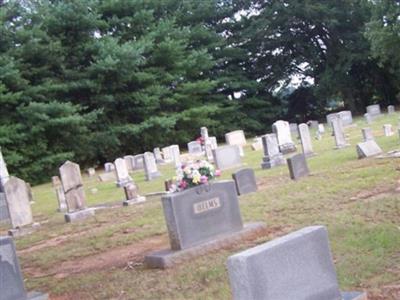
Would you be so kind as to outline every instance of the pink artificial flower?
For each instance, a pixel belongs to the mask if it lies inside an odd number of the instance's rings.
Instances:
[[[203,185],[204,184],[208,182],[208,177],[204,175],[200,177],[200,181]]]
[[[179,185],[181,187],[179,188],[185,189],[187,186],[188,185],[186,181],[182,180]]]
[[[215,172],[215,176],[218,176],[216,177],[221,176],[221,170],[220,169],[216,169]]]

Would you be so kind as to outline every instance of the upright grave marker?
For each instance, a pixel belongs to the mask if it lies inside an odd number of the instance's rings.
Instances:
[[[180,152],[179,145],[171,145],[170,148],[172,161],[174,162],[175,168],[180,168],[182,165],[180,154]]]
[[[253,139],[253,143],[251,145],[252,150],[255,151],[262,150],[263,148],[262,142],[262,138],[261,137],[257,137]]]
[[[360,143],[357,144],[356,149],[358,156],[359,159],[363,158],[370,157],[381,154],[383,153],[382,149],[379,146],[375,141],[375,140],[371,139],[373,140],[368,140],[364,142]]]
[[[135,183],[131,182],[132,183],[129,183],[124,186],[125,200],[123,203],[124,206],[127,206],[142,202],[143,202],[147,199],[143,196],[140,196],[138,193],[138,189]]]
[[[2,185],[9,179],[9,175],[7,167],[1,151],[1,146],[0,149],[0,193],[2,190]]]
[[[387,108],[388,114],[393,114],[395,112],[395,108],[394,105],[389,105]]]
[[[340,292],[329,244],[327,230],[322,226],[310,226],[271,241],[236,254],[229,257],[227,263],[230,283],[234,300],[298,300],[367,300],[367,294],[359,292]]]
[[[351,111],[347,110],[348,111],[342,111],[337,113],[342,122],[343,126],[348,126],[352,124],[353,122],[353,120]]]
[[[108,162],[104,164],[104,171],[107,172],[111,172],[115,170],[115,167],[113,163],[109,162]]]
[[[168,147],[166,147],[162,148],[162,152],[164,161],[167,163],[173,162],[172,161],[172,155],[171,150],[169,145]]]
[[[91,168],[87,169],[88,176],[91,177],[95,176],[96,174],[96,172],[94,168]]]
[[[347,142],[346,141],[345,136],[341,122],[341,119],[337,117],[337,118],[332,119],[332,124],[335,141],[336,147],[338,149],[348,146]]]
[[[274,134],[267,134],[262,137],[263,146],[264,152],[263,163],[262,161],[261,167],[264,169],[268,169],[277,166],[282,165],[286,163],[284,159],[283,155],[280,151],[277,139],[276,134],[272,133]]]
[[[303,123],[298,126],[303,153],[306,157],[307,157],[315,155],[315,154],[313,151],[312,145],[311,138],[308,125],[304,123]]]
[[[117,183],[117,187],[122,187],[127,184],[132,182],[132,178],[130,177],[128,169],[126,165],[126,161],[122,158],[117,158],[114,163],[117,180],[116,185]]]
[[[305,155],[303,154],[297,154],[287,159],[287,162],[290,174],[290,178],[294,180],[296,180],[302,177],[307,176],[309,175],[309,171]]]
[[[134,156],[133,161],[133,166],[134,170],[140,170],[144,168],[144,165],[143,154],[138,154]]]
[[[132,155],[127,155],[123,157],[125,161],[127,169],[129,170],[127,171],[131,171],[135,169],[135,157]]]
[[[212,150],[214,163],[215,163],[217,168],[221,170],[223,170],[240,166],[242,164],[241,159],[240,151],[240,147],[236,145],[230,145],[226,146],[222,146]]]
[[[362,134],[364,143],[365,142],[370,140],[374,140],[374,138],[373,133],[371,128],[362,128]]]
[[[201,144],[197,141],[192,141],[187,144],[189,154],[194,155],[203,155],[203,152]]]
[[[285,121],[280,120],[273,123],[272,128],[274,133],[276,134],[280,151],[284,154],[296,151],[296,147],[293,141],[292,141],[289,123]]]
[[[298,124],[296,123],[289,123],[290,131],[292,135],[296,138],[299,138]]]
[[[236,188],[238,195],[241,195],[249,193],[256,192],[257,190],[257,186],[255,174],[253,169],[249,168],[245,168],[239,170],[232,174],[232,177],[235,183]]]
[[[144,155],[144,162],[145,176],[147,181],[150,181],[161,176],[160,172],[158,170],[156,162],[154,156],[152,152],[145,152]]]
[[[372,122],[372,118],[370,114],[369,113],[365,113],[364,116],[364,118],[367,124],[371,124]]]
[[[162,154],[159,147],[157,147],[153,149],[153,153],[157,164],[164,164],[165,162],[162,156]]]
[[[65,196],[63,188],[59,177],[57,176],[53,176],[52,179],[52,184],[55,191],[58,202],[58,207],[59,205],[58,211],[61,212],[66,212],[67,210],[67,205]]]
[[[227,144],[233,146],[231,145],[235,145],[239,147],[240,155],[243,156],[244,156],[243,146],[244,146],[247,144],[243,130],[238,130],[230,132],[229,132],[225,134],[225,139]]]
[[[384,124],[383,126],[384,136],[388,137],[394,135],[394,132],[392,130],[392,125],[390,124]]]
[[[370,105],[366,107],[366,110],[369,115],[373,118],[377,117],[377,116],[381,115],[381,111],[380,106],[379,104],[373,104],[375,105]]]

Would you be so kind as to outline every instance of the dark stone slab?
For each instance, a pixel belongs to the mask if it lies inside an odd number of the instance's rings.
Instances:
[[[307,163],[306,158],[303,154],[297,154],[287,159],[288,169],[289,167],[290,177],[291,179],[296,180],[304,176],[305,176],[309,175],[309,171]]]
[[[182,250],[173,250],[167,249],[155,252],[145,257],[145,265],[149,268],[155,268],[164,269],[174,267],[174,266],[189,260],[195,259],[210,252],[237,244],[244,240],[253,239],[260,235],[264,234],[267,228],[264,223],[251,223],[249,224],[245,224],[243,228],[239,231],[232,233],[220,235],[214,239],[197,246]]]
[[[250,168],[243,168],[245,169],[241,169],[236,172],[232,174],[232,177],[235,182],[236,188],[238,195],[241,195],[254,192],[257,191],[257,185],[254,170]]]

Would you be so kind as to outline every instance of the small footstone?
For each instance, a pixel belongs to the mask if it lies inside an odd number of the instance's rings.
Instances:
[[[64,216],[67,223],[73,223],[77,221],[83,220],[89,217],[91,217],[95,215],[95,210],[92,208],[86,208],[88,209],[79,210],[74,212],[68,213],[67,212]]]

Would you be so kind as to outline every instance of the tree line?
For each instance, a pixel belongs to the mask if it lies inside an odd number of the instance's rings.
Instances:
[[[11,173],[34,183],[45,182],[65,159],[73,160],[84,166],[99,164],[125,154],[132,154],[175,143],[183,145],[197,137],[201,126],[207,126],[212,134],[221,138],[225,132],[239,128],[251,135],[269,132],[271,123],[281,118],[293,121],[320,119],[328,112],[344,108],[351,109],[354,113],[363,112],[366,105],[374,103],[394,104],[399,100],[400,84],[400,1],[386,0],[340,0],[336,1],[304,0],[109,0],[25,1],[0,1],[0,145]]]

